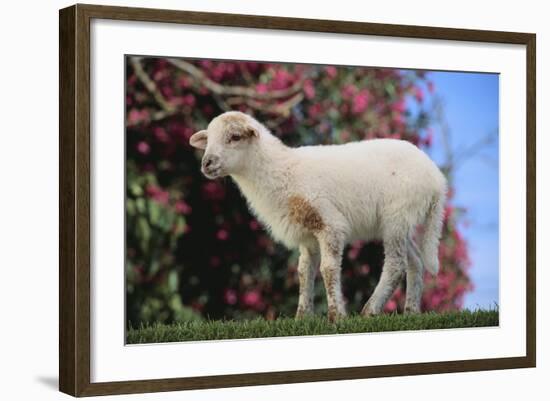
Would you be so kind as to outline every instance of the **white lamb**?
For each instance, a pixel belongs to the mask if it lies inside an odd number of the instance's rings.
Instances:
[[[237,184],[248,201],[250,209],[268,229],[274,238],[290,248],[299,248],[300,254],[298,268],[300,291],[296,318],[313,313],[313,290],[316,268],[320,262],[320,271],[325,285],[328,307],[328,317],[332,322],[346,314],[341,287],[341,260],[345,244],[357,239],[383,241],[385,252],[384,264],[380,281],[362,311],[363,316],[379,314],[406,272],[407,289],[405,312],[420,312],[424,266],[432,275],[438,272],[438,249],[446,190],[446,179],[430,158],[412,144],[402,140],[380,139],[349,143],[342,145],[287,147],[264,126],[248,115],[238,112],[227,112],[213,119],[205,130],[195,133],[190,139],[190,145],[205,151],[202,161],[202,172],[211,179],[230,175]],[[417,225],[422,225],[424,233],[419,251],[412,238]]]

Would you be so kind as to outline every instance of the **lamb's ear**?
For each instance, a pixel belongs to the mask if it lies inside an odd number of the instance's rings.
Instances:
[[[191,136],[189,142],[191,146],[200,149],[204,150],[206,148],[207,142],[207,131],[205,130],[200,130],[202,131],[197,132]]]

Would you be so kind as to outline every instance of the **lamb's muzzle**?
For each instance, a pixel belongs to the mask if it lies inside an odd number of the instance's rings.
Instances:
[[[213,155],[205,155],[202,160],[201,166],[201,170],[203,174],[207,177],[211,179],[217,178],[221,170],[220,157]]]
[[[250,209],[266,227],[274,238],[289,247],[300,249],[299,272],[300,292],[297,318],[313,312],[313,283],[318,265],[324,282],[328,301],[328,317],[333,321],[345,315],[345,303],[340,284],[342,252],[346,244],[356,239],[371,240],[378,239],[384,241],[385,259],[381,279],[362,312],[365,316],[379,313],[405,274],[407,281],[406,312],[420,312],[423,269],[435,274],[438,270],[438,249],[446,191],[446,179],[435,164],[420,150],[406,141],[381,139],[357,142],[341,145],[289,148],[271,134],[267,128],[248,115],[238,112],[227,112],[213,119],[207,129],[194,134],[190,140],[191,146],[205,150],[201,169],[209,179],[230,175],[247,199]],[[418,225],[424,226],[424,235],[418,248],[412,237]]]

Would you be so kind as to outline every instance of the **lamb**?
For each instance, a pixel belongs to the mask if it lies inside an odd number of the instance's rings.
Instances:
[[[300,252],[298,265],[299,297],[296,319],[313,313],[313,288],[318,263],[326,291],[329,321],[336,321],[346,315],[341,285],[341,263],[343,251],[346,244],[357,239],[383,241],[385,254],[384,264],[380,280],[361,313],[365,316],[379,314],[405,274],[407,287],[405,312],[420,313],[424,269],[435,275],[439,268],[438,247],[442,226],[442,216],[446,193],[446,179],[432,160],[410,142],[392,139],[375,139],[339,145],[306,146],[295,148],[287,147],[263,125],[252,117],[240,112],[231,111],[219,115],[210,122],[207,128],[192,135],[189,142],[193,147],[204,150],[201,171],[209,180],[230,175],[247,200],[251,210],[276,240]],[[418,247],[413,238],[417,226],[423,226],[423,236]]]

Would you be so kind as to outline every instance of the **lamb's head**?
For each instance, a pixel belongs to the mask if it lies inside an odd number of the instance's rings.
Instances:
[[[253,147],[259,139],[261,126],[255,119],[243,113],[239,112],[231,111],[222,114],[213,119],[209,124],[206,130],[202,130],[192,135],[190,139],[190,145],[196,148],[205,150],[202,160],[202,165],[201,170],[205,176],[211,179],[239,173],[246,167],[248,159]]]

